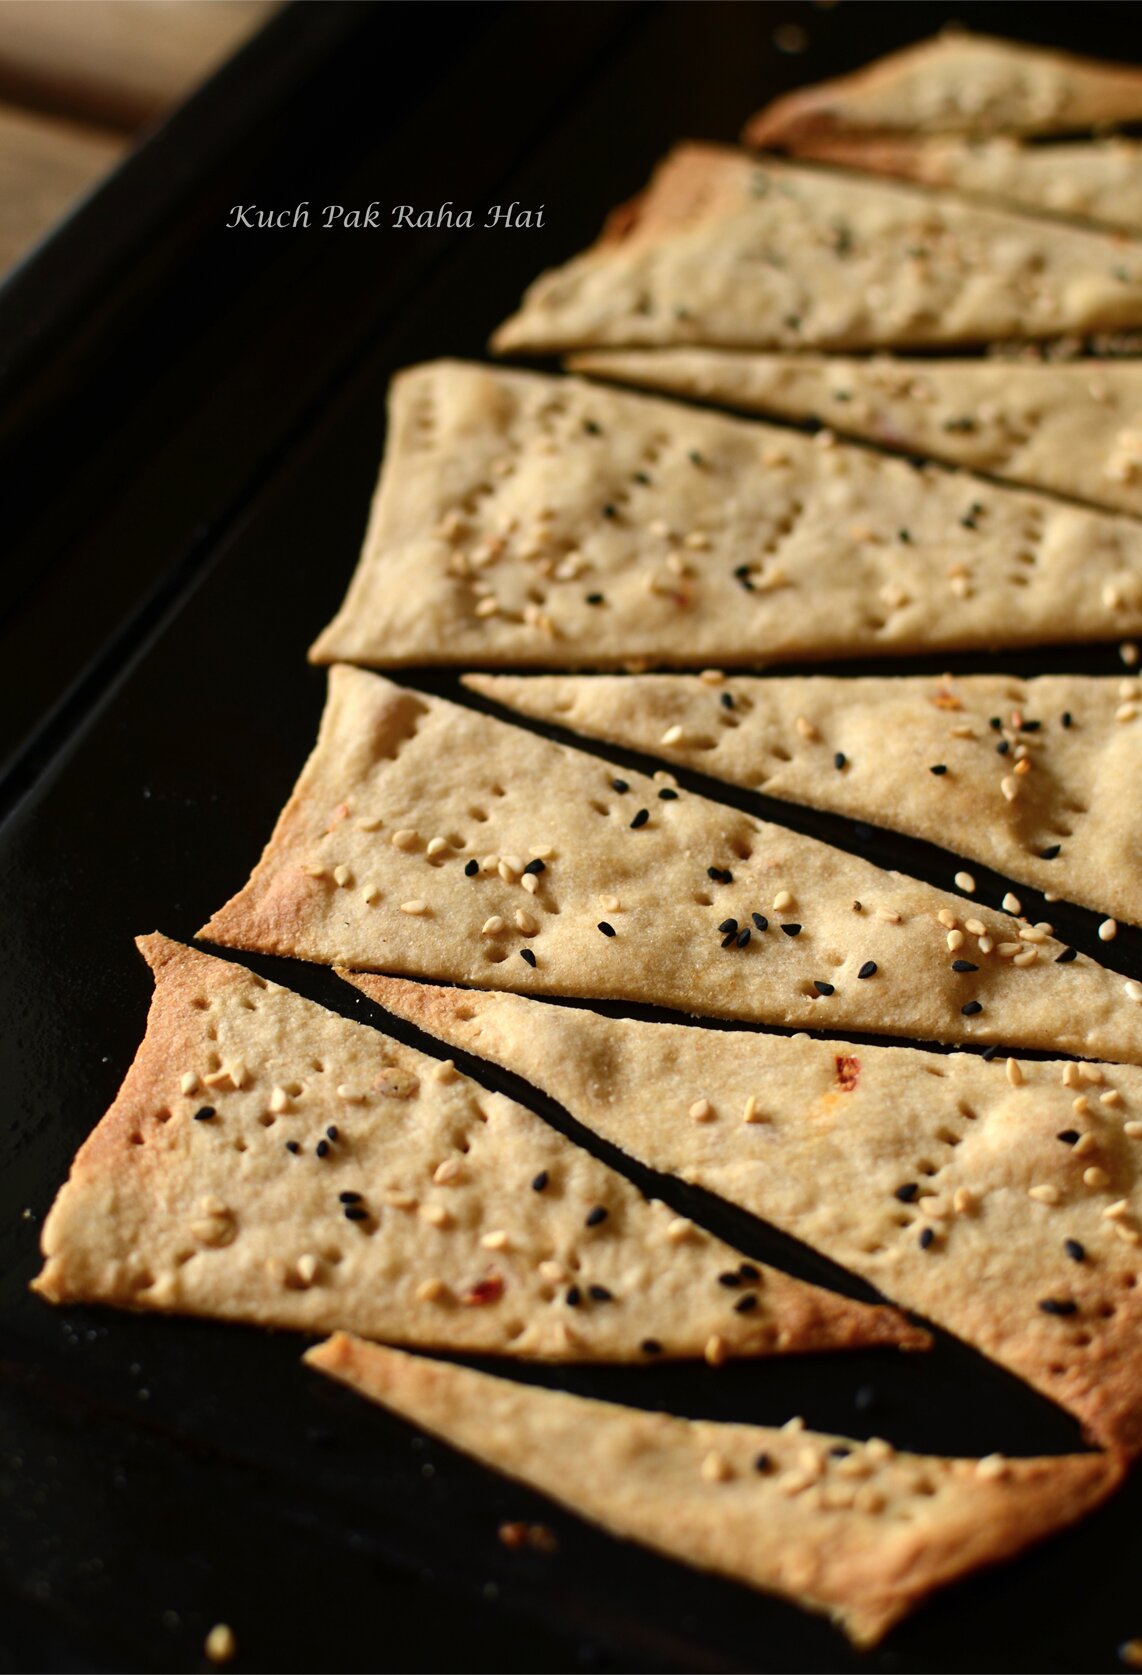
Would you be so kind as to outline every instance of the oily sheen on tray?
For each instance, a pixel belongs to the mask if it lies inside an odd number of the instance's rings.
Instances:
[[[1121,1462],[1102,1454],[1009,1459],[993,1455],[979,1461],[900,1453],[880,1438],[865,1442],[811,1432],[797,1419],[779,1428],[684,1419],[535,1388],[337,1335],[306,1353],[306,1363],[486,1464],[558,1501],[608,1531],[704,1570],[714,1571],[827,1615],[859,1646],[871,1646],[928,1594],[979,1567],[1008,1557],[1086,1514],[1106,1498],[1123,1475]]]
[[[337,667],[315,748],[248,883],[212,917],[201,934],[213,942],[334,964],[524,992],[643,1002],[744,1020],[948,1041],[1050,1048],[1091,1056],[1142,1061],[1142,1008],[1117,975],[1037,931],[1033,958],[1016,963],[998,950],[1020,936],[1015,918],[974,904],[963,948],[964,900],[787,829],[676,788],[665,773],[650,779],[476,711],[357,670]]]
[[[35,1288],[52,1302],[95,1302],[313,1331],[338,1328],[423,1347],[568,1361],[643,1361],[657,1356],[723,1358],[885,1343],[922,1348],[927,1336],[892,1309],[867,1307],[752,1262],[655,1202],[519,1105],[360,1023],[347,1021],[243,968],[154,935],[139,942],[156,984],[145,1040],[114,1103],[82,1148],[43,1228],[44,1267]]]
[[[314,661],[481,667],[755,666],[767,662],[1112,639],[1142,629],[1142,526],[1131,518],[1091,510],[933,466],[923,468],[858,447],[581,381],[445,361],[409,369],[392,386],[386,456],[361,557],[343,605],[311,650]]]
[[[885,1295],[948,1329],[1073,1412],[1097,1442],[1134,1453],[1142,1447],[1142,1075],[1138,1068],[1030,1062],[988,1063],[977,1057],[615,1019],[505,994],[476,994],[357,974],[348,979],[390,1012],[514,1073],[562,1104],[574,1118],[655,1170],[675,1174],[747,1209],[866,1278]]]

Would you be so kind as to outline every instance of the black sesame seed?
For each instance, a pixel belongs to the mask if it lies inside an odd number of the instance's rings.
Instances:
[[[983,1008],[982,1003],[974,1000],[966,1003],[961,1007],[961,1014],[965,1016],[975,1016],[982,1012]]]
[[[703,457],[699,451],[695,449],[689,451],[688,455],[690,462],[696,466],[702,466],[704,463]]]
[[[1009,740],[1001,740],[996,746],[996,752],[1001,755],[1005,755],[1009,753],[1011,747]]]
[[[992,729],[997,731],[1001,731],[1003,726],[1002,719],[996,715],[990,718],[989,724]]]
[[[464,870],[466,876],[473,877],[477,875],[479,871],[479,861],[473,858],[466,863]]]
[[[814,980],[814,986],[820,996],[827,997],[835,994],[835,986],[822,980]]]
[[[993,1061],[999,1054],[1001,1050],[999,1044],[993,1044],[983,1051],[981,1056],[984,1061],[989,1062]]]
[[[1077,955],[1077,950],[1072,947],[1066,947],[1056,958],[1055,963],[1069,963],[1076,959]]]
[[[658,796],[660,800],[670,801],[678,799],[679,793],[674,789],[669,787],[665,787],[659,790]]]
[[[753,1311],[758,1307],[759,1299],[756,1292],[750,1292],[737,1299],[733,1306],[735,1311],[740,1314],[745,1314]]]
[[[945,776],[948,770],[946,764],[941,763],[930,766],[929,772],[936,776]]]
[[[641,470],[633,474],[632,480],[644,486],[649,486],[653,483],[651,477],[645,472]]]
[[[522,949],[519,956],[532,968],[536,968],[536,957],[533,951],[529,949]]]
[[[585,1219],[585,1226],[590,1227],[597,1226],[607,1219],[609,1212],[604,1206],[595,1205],[588,1213]]]
[[[662,1344],[656,1339],[649,1338],[641,1342],[640,1347],[643,1353],[649,1355],[657,1355],[662,1353]]]
[[[1067,1238],[1064,1242],[1064,1249],[1069,1257],[1079,1263],[1085,1259],[1085,1248],[1077,1239]]]
[[[979,971],[979,966],[965,959],[957,959],[952,962],[952,971],[959,973],[967,973]]]
[[[767,932],[768,927],[768,920],[765,915],[755,911],[751,916],[754,927],[761,933]]]
[[[738,576],[739,584],[745,591],[754,591],[754,584],[749,574],[746,573]]]
[[[357,1191],[346,1190],[338,1194],[339,1201],[343,1204],[353,1204],[361,1202],[363,1195]]]
[[[362,1222],[369,1219],[369,1212],[365,1207],[356,1205],[346,1205],[343,1212],[346,1219],[352,1222]]]
[[[713,866],[707,867],[707,876],[713,881],[728,884],[733,883],[733,876],[731,871]]]
[[[773,1464],[771,1456],[766,1452],[762,1452],[757,1455],[754,1462],[754,1468],[758,1473],[765,1474],[770,1472],[773,1468]]]
[[[594,421],[586,418],[583,422],[583,428],[588,434],[595,435],[601,434],[600,426]]]
[[[323,1139],[316,1144],[315,1153],[318,1158],[325,1158],[329,1153],[331,1148],[327,1140]]]
[[[613,1295],[611,1291],[603,1285],[597,1284],[591,1284],[588,1288],[588,1293],[591,1298],[596,1301],[603,1302],[613,1300]]]
[[[1046,1314],[1054,1316],[1071,1316],[1078,1312],[1077,1304],[1070,1300],[1063,1300],[1052,1298],[1046,1298],[1039,1301],[1038,1306],[1040,1310]]]
[[[718,930],[722,933],[732,933],[736,935],[739,928],[738,921],[734,918],[727,918],[718,926]]]
[[[859,979],[865,979],[869,978],[875,974],[878,968],[877,963],[871,959],[862,964],[857,974]]]
[[[331,1141],[337,1141],[339,1138],[339,1129],[334,1125],[329,1125],[326,1130],[326,1137]]]
[[[736,941],[736,931],[729,931],[723,938],[720,945],[724,950],[732,946]]]
[[[298,1155],[301,1149],[298,1141],[290,1140],[285,1143],[287,1151],[294,1155]]]
[[[615,937],[616,933],[613,926],[604,921],[598,923],[597,928],[604,936],[611,938]]]
[[[739,1288],[742,1284],[742,1276],[737,1270],[720,1273],[718,1276],[718,1284],[726,1288],[734,1289]]]
[[[842,1444],[837,1444],[829,1448],[828,1452],[831,1457],[840,1458],[848,1457],[852,1453],[852,1449],[848,1445]]]
[[[1061,718],[1061,723],[1064,729],[1069,729],[1073,724],[1073,717],[1072,713],[1068,711],[1063,711]]]
[[[602,509],[602,514],[604,518],[611,519],[615,519],[618,515],[616,507],[612,504],[605,504]]]
[[[1066,1129],[1057,1133],[1056,1138],[1065,1145],[1072,1146],[1076,1144],[1080,1137],[1080,1132],[1075,1129]]]
[[[935,1231],[930,1227],[925,1227],[920,1232],[918,1241],[921,1249],[928,1249],[934,1241],[935,1237]]]
[[[578,1307],[582,1300],[582,1294],[579,1286],[572,1286],[567,1291],[565,1295],[565,1301],[568,1306],[573,1307]]]
[[[629,783],[619,778],[616,778],[611,781],[612,788],[615,792],[621,795],[629,791]]]
[[[760,1270],[754,1265],[747,1262],[739,1264],[738,1272],[744,1281],[751,1282],[756,1282],[760,1280],[761,1276]]]
[[[780,926],[783,933],[790,937],[796,937],[801,933],[802,927],[800,923],[787,923]]]
[[[912,538],[910,531],[906,528],[902,528],[898,530],[898,539],[905,544],[911,544]]]
[[[722,707],[728,710],[734,709],[734,698],[731,692],[722,692],[720,700]]]
[[[630,829],[639,829],[647,823],[650,817],[649,810],[643,808],[638,811],[630,823]]]
[[[1040,858],[1044,860],[1054,860],[1059,854],[1062,847],[1058,843],[1047,847],[1040,851]]]
[[[1039,720],[1023,720],[1021,728],[1022,732],[1033,733],[1039,731],[1043,723]]]
[[[605,601],[605,596],[600,592],[593,592],[585,595],[585,601],[588,605],[595,606],[602,605]]]
[[[919,1191],[918,1183],[909,1182],[895,1189],[895,1196],[901,1203],[909,1203],[915,1200]]]
[[[215,1108],[204,1106],[197,1110],[194,1114],[193,1120],[201,1122],[213,1119],[216,1114]]]
[[[846,757],[844,753],[839,751],[834,754],[834,767],[838,770],[843,770],[846,765]]]
[[[740,579],[747,578],[750,574],[750,566],[746,562],[735,567],[733,573],[736,578]]]
[[[527,866],[523,869],[524,874],[538,875],[543,873],[546,869],[546,864],[542,859],[536,858],[529,862]]]
[[[543,1170],[538,1173],[532,1180],[531,1185],[532,1190],[536,1192],[543,1192],[549,1184],[549,1175],[547,1171]]]
[[[749,945],[752,934],[750,927],[744,927],[738,934],[736,940],[736,944],[739,949],[743,949]]]

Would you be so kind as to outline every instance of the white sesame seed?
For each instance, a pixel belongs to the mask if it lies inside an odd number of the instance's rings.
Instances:
[[[427,1278],[416,1287],[415,1296],[418,1301],[429,1302],[435,1302],[444,1296],[447,1288],[438,1278]]]
[[[1006,1062],[1006,1072],[1009,1083],[1013,1086],[1021,1086],[1024,1080],[1020,1064],[1015,1058],[1009,1056]]]
[[[517,927],[524,935],[535,935],[539,928],[537,920],[525,910],[517,909],[514,916]]]
[[[621,910],[621,901],[617,896],[611,895],[600,898],[600,905],[604,911],[613,912],[617,912]]]
[[[1125,723],[1137,718],[1139,713],[1138,706],[1133,703],[1124,703],[1115,711],[1115,718],[1118,723]]]
[[[271,1093],[269,1104],[271,1113],[280,1114],[290,1109],[290,1097],[283,1087],[275,1086]]]
[[[1142,1121],[1135,1120],[1131,1120],[1124,1123],[1123,1128],[1124,1134],[1131,1138],[1137,1138],[1142,1137]]]
[[[551,1259],[548,1259],[540,1262],[538,1269],[540,1276],[549,1284],[557,1285],[565,1281],[568,1276],[567,1270],[562,1263]]]
[[[946,944],[949,951],[955,952],[962,947],[965,941],[964,933],[957,929],[948,933],[946,939]]]
[[[483,1247],[494,1251],[504,1251],[510,1246],[510,1237],[506,1231],[500,1230],[494,1230],[482,1236],[480,1242]]]
[[[303,1254],[297,1259],[296,1270],[298,1278],[304,1286],[309,1286],[315,1281],[319,1268],[319,1260],[311,1254]]]
[[[1105,942],[1113,940],[1117,934],[1117,922],[1113,919],[1106,919],[1098,926],[1098,933],[1099,939]]]
[[[197,1073],[193,1071],[188,1071],[183,1073],[180,1079],[180,1090],[185,1095],[193,1094],[199,1085],[199,1078]]]
[[[869,1438],[865,1446],[865,1453],[868,1458],[879,1463],[886,1462],[895,1458],[896,1451],[892,1444],[882,1438],[873,1436]]]
[[[1084,1171],[1083,1176],[1084,1184],[1093,1189],[1103,1189],[1109,1184],[1109,1177],[1106,1171],[1098,1166],[1091,1166]]]
[[[666,1228],[666,1235],[669,1240],[674,1243],[685,1241],[691,1234],[693,1230],[693,1223],[687,1218],[678,1217],[672,1220]]]
[[[700,1098],[692,1103],[689,1108],[689,1114],[692,1119],[698,1122],[706,1122],[712,1119],[714,1115],[713,1107],[708,1099]]]
[[[429,1203],[419,1207],[419,1216],[427,1223],[438,1228],[442,1228],[449,1224],[451,1218],[447,1209],[442,1205],[435,1203]]]
[[[710,1482],[727,1482],[734,1476],[730,1465],[721,1454],[715,1451],[707,1454],[701,1463],[701,1475],[704,1480]]]
[[[1004,896],[1002,902],[1003,909],[1011,914],[1018,915],[1022,913],[1022,905],[1019,898],[1011,892],[1007,892]]]
[[[497,613],[499,609],[499,603],[494,597],[488,596],[479,600],[475,607],[475,615],[480,618],[488,618]]]
[[[521,879],[522,886],[526,893],[532,895],[536,894],[539,888],[539,878],[534,874],[528,873],[524,873]]]
[[[1005,941],[998,944],[996,951],[1002,958],[1010,958],[1024,951],[1024,945],[1019,941]]]
[[[1105,1218],[1111,1220],[1120,1220],[1130,1214],[1131,1207],[1128,1199],[1123,1198],[1116,1201],[1103,1209],[1102,1213]]]
[[[975,1475],[979,1478],[986,1481],[997,1481],[1007,1476],[1009,1472],[1009,1464],[1005,1457],[997,1453],[993,1453],[978,1460],[975,1467]]]
[[[796,720],[796,729],[801,737],[810,742],[814,742],[820,740],[820,734],[818,728],[804,716],[799,716]]]
[[[1032,1186],[1028,1191],[1028,1197],[1048,1205],[1055,1205],[1059,1203],[1061,1195],[1058,1188],[1051,1183]]]
[[[719,1335],[715,1334],[710,1337],[705,1345],[704,1356],[708,1364],[715,1367],[722,1365],[727,1358],[727,1349],[724,1341]]]
[[[1119,646],[1119,654],[1122,661],[1126,666],[1132,667],[1138,664],[1140,654],[1138,645],[1133,642],[1125,642]]]
[[[1102,1085],[1105,1080],[1104,1072],[1100,1066],[1087,1062],[1079,1062],[1078,1067],[1078,1074],[1081,1080],[1094,1086]]]
[[[382,893],[379,887],[375,883],[371,883],[366,886],[362,892],[362,898],[367,905],[374,905],[381,897]]]
[[[504,919],[497,915],[493,915],[484,922],[480,934],[487,936],[500,935],[506,927]]]
[[[522,870],[521,866],[512,864],[514,858],[501,857],[497,870],[501,879],[509,883],[513,882]]]
[[[319,863],[313,862],[307,862],[302,864],[300,870],[306,875],[315,879],[320,879],[326,876],[326,868]]]
[[[1137,1245],[1142,1242],[1142,1236],[1137,1229],[1122,1222],[1114,1222],[1113,1225],[1116,1236],[1122,1240],[1132,1245]]]
[[[415,829],[400,829],[393,833],[391,841],[393,847],[402,851],[411,851],[418,847],[420,839]]]
[[[660,743],[665,746],[671,746],[681,743],[685,736],[684,728],[680,725],[676,724],[668,728],[661,738]]]
[[[789,890],[782,890],[774,897],[772,905],[774,911],[781,912],[787,911],[794,906],[794,896]]]
[[[448,1084],[455,1080],[457,1074],[454,1062],[450,1058],[437,1063],[432,1073],[435,1081],[442,1084]]]
[[[205,1639],[204,1646],[205,1655],[211,1663],[222,1664],[231,1661],[236,1654],[237,1644],[233,1631],[228,1624],[218,1623],[211,1628]]]
[[[348,887],[352,882],[352,873],[348,866],[342,864],[335,867],[333,874],[334,881],[340,887]]]
[[[980,952],[987,954],[991,952],[994,946],[993,940],[990,936],[986,934],[978,938],[978,947]]]
[[[712,668],[701,671],[699,678],[704,683],[708,685],[719,685],[725,682],[725,672]]]
[[[965,1187],[958,1187],[953,1194],[953,1210],[958,1214],[968,1213],[974,1206],[974,1198],[970,1190]]]
[[[958,889],[968,894],[974,893],[976,889],[976,882],[974,876],[965,871],[955,873],[954,882]]]
[[[749,1125],[765,1121],[764,1114],[758,1110],[756,1096],[751,1094],[746,1101],[743,1114],[743,1121]]]
[[[1005,799],[1012,802],[1016,797],[1018,793],[1018,782],[1013,776],[1006,776],[1001,779],[1000,786],[1001,791]]]
[[[359,1103],[364,1098],[360,1091],[348,1084],[339,1084],[336,1090],[338,1098],[347,1103]]]
[[[900,913],[894,910],[881,907],[877,909],[877,917],[884,922],[889,923],[897,924],[902,922],[902,917]]]
[[[986,932],[986,927],[983,922],[976,918],[970,918],[965,921],[965,930],[970,934],[976,937],[983,936]]]
[[[1111,1089],[1100,1096],[1100,1104],[1111,1108],[1119,1106],[1123,1103],[1122,1094],[1116,1089]]]
[[[425,915],[429,911],[427,903],[419,898],[401,904],[400,911],[408,915],[417,916]]]
[[[1062,1076],[1063,1085],[1069,1088],[1073,1088],[1079,1084],[1080,1078],[1078,1065],[1072,1061],[1068,1061],[1063,1065]]]
[[[438,836],[431,839],[428,844],[426,851],[427,855],[431,857],[444,852],[451,847],[447,840]]]
[[[939,923],[946,929],[951,930],[957,928],[958,924],[957,916],[949,909],[945,908],[940,910],[937,916]]]

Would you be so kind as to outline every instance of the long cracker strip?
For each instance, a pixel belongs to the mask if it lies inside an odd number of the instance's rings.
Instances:
[[[382,1348],[340,1334],[306,1353],[308,1364],[507,1476],[539,1490],[620,1538],[629,1538],[699,1569],[714,1571],[829,1616],[858,1646],[871,1646],[930,1592],[983,1565],[998,1562],[1079,1518],[1108,1496],[1121,1478],[1121,1465],[1103,1454],[976,1461],[904,1454],[877,1438],[866,1443],[807,1431],[683,1419],[537,1388]]]
[[[659,168],[646,192],[591,249],[535,280],[518,310],[495,334],[492,346],[500,352],[561,352],[590,347],[642,347],[692,344],[744,349],[847,349],[980,343],[999,338],[1034,338],[1142,326],[1142,251],[1117,237],[895,182],[749,156],[716,146],[681,146]]]
[[[905,179],[1006,205],[1025,212],[1054,214],[1096,223],[1115,231],[1137,235],[1142,229],[1142,147],[1137,140],[1122,138],[1043,145],[1021,145],[1009,139],[976,140],[881,137],[866,138],[843,135],[815,140],[808,149],[815,158],[849,168]]]
[[[707,676],[467,676],[469,688],[512,710],[785,800],[885,826],[945,847],[1018,881],[1120,919],[1142,924],[1142,885],[1132,791],[1142,777],[1142,682],[1131,677],[977,675],[962,677],[713,677]],[[1035,927],[1015,908],[1019,921],[1006,951],[1011,958],[1028,952]]]
[[[923,363],[885,356],[866,359],[810,355],[757,355],[714,350],[670,349],[642,351],[597,351],[569,358],[573,370],[664,393],[722,403],[764,416],[822,423],[834,432],[987,474],[1036,490],[1063,495],[1142,517],[1142,362],[1011,363],[985,359],[933,359]]]
[[[887,1343],[918,1347],[926,1338],[894,1310],[864,1306],[754,1263],[653,1201],[525,1109],[442,1064],[231,964],[155,935],[139,941],[157,982],[146,1038],[114,1104],[81,1150],[43,1229],[45,1264],[35,1288],[52,1302],[97,1302],[317,1331],[346,1327],[368,1336],[425,1347],[574,1361],[640,1361],[652,1356],[720,1358]]]
[[[746,124],[745,137],[751,144],[800,150],[830,136],[894,132],[988,136],[1003,133],[1045,135],[1071,132],[1108,123],[1142,121],[1142,69],[950,28],[931,39],[887,55],[856,72],[803,88],[775,100]]]
[[[868,1279],[893,1300],[948,1329],[1073,1412],[1099,1442],[1133,1452],[1142,1448],[1142,1072],[1133,1067],[1083,1071],[1072,1063],[987,1063],[972,1055],[935,1056],[903,1048],[877,1048],[619,1020],[502,994],[468,995],[390,979],[359,976],[348,979],[391,1012],[514,1072],[559,1101],[580,1121],[654,1169],[672,1172],[764,1218]],[[701,1123],[690,1114],[698,1100],[706,1113]]]
[[[337,667],[316,747],[250,880],[201,933],[215,942],[335,964],[534,993],[636,1001],[742,1019],[942,1040],[1044,1047],[1096,1056],[1142,1060],[1142,1007],[1124,992],[1122,979],[1084,957],[1074,958],[1041,930],[1017,966],[999,947],[1020,937],[1017,921],[787,830],[674,788],[666,773],[653,780],[446,700],[405,690],[362,670]],[[875,982],[860,975],[871,960]]]
[[[313,648],[313,658],[377,664],[562,667],[751,665],[803,657],[871,655],[1111,638],[1142,630],[1142,527],[1138,523],[833,442],[590,383],[443,361],[409,370],[393,386],[388,450],[364,549],[344,605]]]

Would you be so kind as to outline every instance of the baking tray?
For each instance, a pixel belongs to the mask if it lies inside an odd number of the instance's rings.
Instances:
[[[136,186],[113,180],[0,294],[0,453],[11,489],[6,557],[14,583],[0,607],[0,926],[0,1086],[0,1665],[20,1670],[198,1669],[211,1623],[234,1625],[240,1669],[1096,1670],[1117,1668],[1116,1645],[1142,1630],[1136,1583],[1140,1495],[1132,1481],[1100,1515],[1014,1564],[948,1591],[863,1658],[822,1620],[611,1540],[302,1369],[298,1336],[46,1305],[28,1296],[41,1220],[77,1146],[111,1099],[142,1034],[150,981],[130,938],[157,927],[185,939],[246,875],[313,739],[325,680],[304,663],[305,647],[337,604],[355,558],[383,440],[385,383],[398,366],[441,353],[476,355],[536,270],[577,250],[679,135],[732,140],[743,117],[779,88],[841,70],[948,20],[942,6],[293,6],[131,160]],[[927,1358],[874,1353],[710,1367],[510,1369],[514,1376],[647,1406],[767,1423],[801,1412],[809,1424],[938,1451],[1064,1451],[1080,1442],[1073,1422],[1014,1380],[943,1336]],[[545,228],[522,233],[249,233],[240,247],[218,222],[231,202],[291,203],[545,203]],[[865,1288],[748,1216],[622,1160],[624,1172],[750,1252],[862,1296]],[[957,6],[969,25],[1120,55],[1121,7]],[[940,851],[782,806],[775,817],[946,886],[956,863]],[[251,959],[259,970],[348,1015],[384,1021],[320,967]],[[1098,944],[1092,914],[1045,908],[1067,940],[1142,978],[1142,936]],[[1120,670],[1114,647],[963,663],[964,667]],[[550,1525],[557,1553],[507,1552],[496,1526],[520,1518]],[[807,31],[808,51],[783,57],[772,34],[790,21]],[[766,801],[680,775],[727,802],[773,814]],[[548,1118],[616,1161],[548,1100],[527,1095]],[[459,697],[453,678],[412,673],[411,683]],[[983,900],[998,901],[1006,884],[975,867]],[[520,1093],[513,1078],[481,1068],[487,1083]]]

